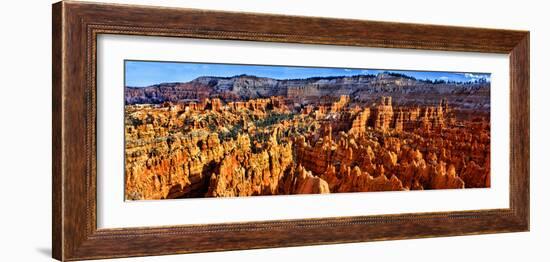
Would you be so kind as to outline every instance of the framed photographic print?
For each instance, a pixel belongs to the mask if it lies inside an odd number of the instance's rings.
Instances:
[[[529,230],[529,32],[507,30],[257,14],[63,1],[53,5],[53,257],[60,261],[337,243],[523,231]]]

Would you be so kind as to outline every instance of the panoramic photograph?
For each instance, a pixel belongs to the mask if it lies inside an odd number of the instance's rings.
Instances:
[[[125,60],[124,93],[125,199],[129,201],[192,198],[396,191],[481,188],[490,188],[490,99],[491,75],[487,73],[467,72],[412,71],[393,69],[371,69],[173,62]]]

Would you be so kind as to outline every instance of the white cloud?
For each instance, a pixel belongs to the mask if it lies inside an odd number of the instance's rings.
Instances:
[[[463,75],[467,78],[474,79],[485,79],[488,78],[484,75],[478,74],[466,73]]]

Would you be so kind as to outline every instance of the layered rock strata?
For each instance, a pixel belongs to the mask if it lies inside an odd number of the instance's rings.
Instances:
[[[374,105],[343,95],[335,99],[320,99],[297,105],[294,99],[283,96],[236,101],[220,98],[201,98],[192,101],[172,103],[125,105],[125,196],[127,200],[203,197],[229,197],[288,194],[304,194],[474,188],[490,187],[490,135],[489,114],[482,111],[472,114],[453,109],[444,98],[431,105],[396,105],[390,96],[382,96]]]

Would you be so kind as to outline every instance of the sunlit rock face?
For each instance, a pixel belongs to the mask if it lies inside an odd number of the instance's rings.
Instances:
[[[409,79],[396,79],[390,76],[357,79],[351,78],[311,80],[307,83],[264,79],[242,76],[238,79],[200,78],[189,83],[153,87],[143,90],[127,89],[125,112],[125,198],[131,200],[206,197],[235,197],[246,196],[419,190],[440,189],[490,188],[490,115],[483,95],[470,92],[461,99],[457,99],[457,92],[450,94],[450,101],[444,93],[430,98],[430,85],[420,85]],[[405,99],[401,95],[391,96],[388,84],[413,90],[418,93]],[[355,93],[341,91],[359,87],[367,82],[381,92],[358,88]],[[336,91],[326,95],[331,85],[338,87]],[[369,98],[364,94],[377,94]],[[462,107],[458,101],[466,101]]]

